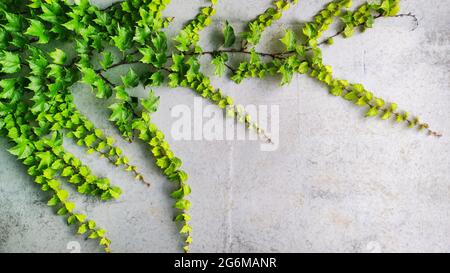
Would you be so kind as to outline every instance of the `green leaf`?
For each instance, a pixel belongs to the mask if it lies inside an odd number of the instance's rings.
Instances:
[[[228,60],[228,55],[226,54],[221,54],[214,57],[211,62],[215,67],[215,69],[214,74],[222,77],[225,72],[226,66],[225,64]]]
[[[378,115],[378,109],[377,107],[374,107],[370,108],[366,114],[366,117],[373,117]]]
[[[290,29],[289,29],[285,31],[285,34],[283,38],[279,40],[285,45],[285,46],[288,51],[294,50],[296,47],[296,40],[295,33]]]
[[[24,159],[28,157],[33,153],[34,149],[34,148],[31,142],[23,138],[21,138],[17,140],[17,145],[14,147],[8,150],[11,154],[15,155],[19,158],[17,159]]]
[[[123,83],[125,87],[136,87],[139,83],[139,77],[135,72],[131,67],[126,75],[121,77]]]
[[[87,226],[86,224],[82,224],[79,228],[77,232],[79,234],[85,234],[87,231]]]
[[[54,24],[58,23],[58,17],[61,10],[61,8],[59,4],[49,5],[51,4],[43,4],[45,3],[41,4],[42,13],[39,17],[44,20]]]
[[[48,206],[56,206],[59,202],[59,200],[57,196],[55,195],[52,196],[52,197],[47,203]]]
[[[192,231],[192,227],[187,224],[183,225],[183,226],[180,231],[181,234],[185,234],[193,232]]]
[[[72,212],[74,210],[75,206],[75,204],[71,202],[65,202],[64,204],[66,209],[68,212]]]
[[[113,56],[111,52],[107,51],[102,53],[102,61],[101,59],[100,64],[104,70],[107,70],[113,63]]]
[[[86,215],[80,214],[76,214],[73,216],[75,216],[78,221],[78,222],[83,223],[85,221],[86,217]]]
[[[15,73],[19,71],[21,67],[21,63],[19,55],[11,52],[5,51],[0,54],[0,62],[1,68],[2,66],[1,72],[9,74]]]
[[[344,29],[343,36],[347,38],[352,36],[354,32],[354,27],[351,25],[346,25],[346,27]]]
[[[111,97],[112,94],[112,90],[109,84],[108,84],[102,79],[98,78],[95,82],[94,84],[97,88],[95,93],[97,98],[103,99]]]
[[[151,47],[147,47],[143,48],[138,49],[143,56],[140,61],[143,63],[148,64],[153,64],[155,60],[156,56],[155,52],[154,51]]]
[[[182,210],[189,210],[189,209],[191,205],[190,201],[188,200],[182,199],[184,200],[180,200],[175,203],[175,208]]]
[[[112,187],[109,189],[109,193],[114,199],[118,199],[120,196],[122,192],[120,188],[118,187]]]
[[[164,76],[161,71],[158,71],[154,73],[153,72],[150,78],[151,83],[149,84],[152,86],[160,86],[164,81]]]
[[[89,134],[91,135],[87,135],[84,139],[84,141],[87,147],[92,147],[96,140],[97,139],[95,135],[93,134]]]
[[[112,39],[114,42],[114,44],[119,50],[124,51],[130,48],[132,44],[133,39],[133,35],[131,31],[129,29],[122,27],[119,25],[117,30],[117,35],[112,37]]]
[[[60,65],[64,65],[67,59],[67,56],[65,52],[57,48],[54,51],[49,54],[51,58],[52,58],[54,63]]]
[[[110,241],[106,238],[103,237],[99,242],[100,245],[106,246],[110,244]]]
[[[74,224],[77,220],[78,219],[74,216],[76,215],[70,215],[67,220],[67,224],[70,225]]]
[[[92,220],[88,221],[88,225],[87,223],[89,229],[91,229],[91,230],[95,228],[96,227],[96,223],[93,221]]]
[[[112,110],[112,112],[109,120],[117,123],[123,123],[127,121],[130,114],[124,103],[115,103],[108,107]]]
[[[28,19],[30,20],[30,25],[26,31],[25,30],[25,34],[39,38],[37,43],[43,44],[47,44],[49,41],[49,36],[47,31],[45,28],[44,24],[37,20],[32,19]]]
[[[382,115],[381,119],[386,120],[388,120],[392,115],[393,114],[389,111],[387,111]]]
[[[62,172],[61,175],[61,176],[66,177],[72,176],[73,175],[73,171],[72,167],[65,167]]]
[[[308,62],[305,61],[301,63],[300,64],[298,68],[298,72],[301,74],[304,74],[308,72],[309,70],[309,66]]]
[[[153,113],[157,111],[159,103],[159,96],[155,96],[153,91],[150,91],[147,99],[141,99],[141,103],[144,108],[150,113]]]
[[[190,221],[191,217],[191,216],[185,213],[180,213],[182,214],[177,215],[174,220],[174,221],[179,222],[179,221],[183,221],[187,222]]]
[[[83,75],[82,81],[87,84],[91,85],[95,85],[96,82],[99,78],[96,73],[92,68],[82,67],[80,69]]]
[[[61,200],[63,202],[68,198],[69,194],[67,191],[63,190],[59,190],[58,192],[57,190],[57,195],[60,201]]]
[[[22,21],[20,16],[12,13],[6,12],[4,12],[5,17],[8,22],[5,26],[4,24],[5,29],[9,32],[15,33],[13,32],[20,32],[22,28]]]
[[[224,42],[223,46],[227,48],[232,47],[236,40],[236,38],[235,33],[233,28],[229,23],[227,20],[223,29],[224,38]]]
[[[66,215],[68,212],[66,208],[64,207],[60,208],[57,212],[57,214],[63,216],[61,215]]]
[[[48,151],[46,152],[42,152],[36,153],[37,157],[40,159],[39,168],[40,169],[43,167],[50,167],[53,161],[53,157],[51,153]]]

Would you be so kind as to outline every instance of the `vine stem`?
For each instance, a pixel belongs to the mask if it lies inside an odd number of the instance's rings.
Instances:
[[[148,187],[152,186],[151,185],[151,183],[145,180],[143,175],[133,168],[132,169],[133,174],[137,177],[139,177],[139,179],[142,183]],[[109,162],[113,164],[115,164],[114,158],[113,160],[108,154],[103,152],[99,152],[100,154],[101,155],[108,159]],[[134,167],[128,164],[124,164],[124,165],[126,168],[130,167]]]

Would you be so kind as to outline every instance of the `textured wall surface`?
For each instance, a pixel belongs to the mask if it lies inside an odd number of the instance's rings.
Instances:
[[[289,86],[280,87],[278,78],[245,81],[239,86],[226,79],[213,78],[214,84],[242,104],[280,105],[280,143],[277,151],[262,152],[258,141],[175,141],[169,135],[174,119],[170,110],[181,103],[193,107],[196,95],[188,89],[159,88],[154,91],[161,96],[160,110],[155,116],[155,122],[165,132],[174,151],[184,162],[185,169],[190,175],[194,243],[191,249],[195,252],[359,252],[381,251],[386,252],[414,251],[448,252],[450,246],[450,0],[402,0],[401,13],[414,13],[418,19],[418,27],[410,17],[378,19],[374,28],[348,39],[337,38],[331,47],[323,46],[324,62],[333,66],[336,76],[364,84],[368,89],[429,122],[432,127],[445,135],[439,139],[428,137],[389,122],[364,118],[361,110],[342,100],[329,95],[325,88],[307,76],[296,76]],[[152,158],[144,146],[119,140],[119,144],[152,183],[150,190],[137,182],[126,172],[113,168],[102,159],[89,155],[68,141],[65,145],[91,167],[96,174],[105,176],[123,189],[123,196],[116,202],[103,203],[95,199],[72,194],[77,206],[108,231],[114,252],[179,252],[180,240],[172,220],[172,201],[168,196],[170,185],[154,166]],[[77,240],[83,253],[99,251],[95,243],[83,240],[46,206],[46,200],[20,163],[6,151],[9,145],[3,138],[0,145],[0,252],[68,252],[68,243]],[[202,36],[202,44],[206,50],[217,46],[217,33],[227,19],[238,30],[242,30],[246,22],[265,10],[271,0],[219,0],[218,11],[213,24]],[[259,50],[278,50],[282,29],[309,20],[327,1],[301,0],[298,6],[292,9],[264,35],[265,46]],[[108,121],[107,102],[96,101],[87,87],[80,84],[73,89],[79,109],[99,127],[118,139],[118,133]],[[173,34],[207,1],[173,0],[165,13],[176,18],[168,33]],[[204,57],[204,72],[210,75],[209,57]],[[106,6],[113,1],[95,0],[98,5]],[[138,89],[137,93],[143,97],[148,90]]]

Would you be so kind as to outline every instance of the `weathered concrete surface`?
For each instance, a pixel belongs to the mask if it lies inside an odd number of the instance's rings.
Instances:
[[[391,123],[364,119],[361,110],[340,99],[328,95],[324,87],[306,76],[296,77],[289,86],[279,87],[276,79],[250,80],[236,86],[227,79],[214,78],[215,84],[243,104],[280,105],[280,148],[274,152],[261,152],[256,141],[171,141],[170,131],[173,120],[169,110],[180,103],[193,107],[195,94],[188,90],[163,88],[155,90],[161,97],[161,109],[155,116],[155,122],[165,131],[176,154],[182,158],[192,186],[192,222],[195,242],[191,249],[196,252],[320,252],[417,251],[446,252],[450,250],[450,76],[450,0],[403,0],[402,13],[414,13],[420,21],[418,27],[410,17],[377,20],[374,28],[347,40],[337,38],[333,47],[324,47],[324,61],[332,66],[337,76],[362,83],[377,94],[420,116],[445,135],[440,139],[430,138]],[[67,147],[92,167],[96,174],[109,177],[113,183],[122,187],[124,194],[118,202],[102,203],[94,199],[72,195],[79,208],[108,230],[115,252],[177,252],[180,248],[179,238],[172,220],[171,200],[167,197],[171,186],[153,166],[153,161],[143,145],[118,142],[153,184],[148,190],[123,171],[112,168],[104,161],[68,143]],[[25,173],[25,168],[5,151],[8,146],[5,140],[0,140],[0,252],[68,252],[67,243],[77,240],[83,252],[99,251],[95,244],[73,235],[73,231],[45,205],[45,197]],[[208,41],[221,26],[221,22],[228,20],[238,29],[269,5],[270,0],[220,1],[215,23],[202,36],[204,48],[213,47]],[[277,49],[282,29],[308,19],[322,6],[322,1],[302,0],[298,6],[286,13],[285,17],[270,29],[264,39],[268,44],[263,50]],[[118,138],[118,134],[107,120],[107,103],[94,100],[88,88],[78,84],[74,91],[80,110],[91,118],[97,126]],[[169,31],[173,34],[185,22],[195,16],[198,7],[207,2],[173,0],[166,13],[175,16],[175,22]],[[111,1],[96,0],[100,5],[107,6]]]

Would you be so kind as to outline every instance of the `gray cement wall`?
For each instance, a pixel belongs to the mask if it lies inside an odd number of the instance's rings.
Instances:
[[[280,105],[280,145],[276,152],[262,152],[257,141],[174,141],[169,134],[174,119],[169,111],[178,104],[194,105],[195,94],[191,90],[160,88],[154,91],[161,96],[160,110],[155,116],[154,121],[166,134],[175,153],[183,159],[185,169],[190,176],[194,241],[193,252],[404,252],[448,252],[450,248],[450,32],[450,0],[402,0],[401,13],[413,12],[419,20],[417,28],[411,17],[378,19],[374,28],[347,40],[338,37],[332,47],[324,47],[324,62],[333,66],[336,76],[361,83],[377,94],[420,116],[445,135],[440,139],[431,138],[388,122],[364,118],[361,110],[338,98],[330,96],[325,88],[307,76],[296,76],[290,85],[279,88],[278,79],[246,80],[242,85],[235,85],[227,79],[213,78],[214,83],[241,104]],[[107,176],[125,192],[118,202],[103,203],[95,199],[72,194],[79,210],[85,212],[109,232],[114,252],[176,252],[180,250],[180,240],[172,220],[172,200],[167,196],[171,186],[157,171],[144,145],[126,143],[120,139],[119,144],[152,183],[152,187],[147,189],[125,172],[114,168],[94,155],[86,155],[83,150],[68,142],[67,148],[82,159],[99,175]],[[5,150],[10,146],[3,138],[0,143],[0,252],[67,252],[72,240],[81,245],[81,252],[98,252],[96,244],[76,236],[63,220],[47,207],[45,197],[33,183],[22,165]],[[204,49],[216,46],[214,38],[224,20],[230,21],[237,30],[268,7],[270,0],[221,0],[218,5],[218,12],[213,25],[202,35]],[[298,6],[290,11],[265,34],[264,39],[267,45],[260,50],[277,50],[283,28],[308,20],[326,1],[301,0]],[[73,90],[80,109],[98,126],[117,138],[118,134],[108,121],[107,102],[96,101],[86,86],[78,85]],[[166,13],[176,17],[168,33],[174,34],[206,1],[173,0]],[[106,6],[113,1],[96,0],[99,5]],[[206,63],[210,60],[204,57],[204,71],[210,74]],[[149,90],[136,90],[141,96]]]

